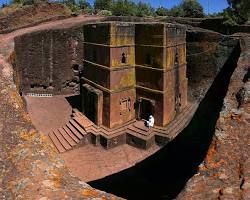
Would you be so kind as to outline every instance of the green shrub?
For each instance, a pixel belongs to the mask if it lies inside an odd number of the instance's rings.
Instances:
[[[200,3],[196,0],[185,0],[180,4],[176,6],[175,6],[169,10],[168,14],[171,16],[178,17],[189,17],[198,18],[203,17],[205,16],[203,8]]]
[[[134,16],[136,15],[137,7],[136,9],[136,4],[133,2],[129,0],[116,0],[115,2],[114,0],[111,10],[113,14],[113,15],[118,16]]]
[[[94,4],[94,8],[96,11],[105,10],[111,10],[112,4],[112,0],[95,0]]]
[[[250,18],[250,1],[248,0],[227,0],[229,4],[230,7],[228,9],[224,10],[223,15],[225,16],[225,20],[227,20],[227,17],[230,17],[235,23],[239,24],[243,24],[247,22]]]
[[[74,4],[71,4],[67,6],[69,7],[71,11],[71,15],[76,16],[80,15],[82,12],[82,11],[79,6]]]
[[[112,12],[108,10],[102,10],[98,12],[97,15],[100,16],[112,16]]]
[[[169,11],[167,11],[169,10],[163,7],[158,7],[160,8],[157,8],[155,12],[157,14],[155,15],[162,16],[167,16]]]
[[[196,0],[186,0],[181,4],[181,8],[182,8],[184,13],[184,17],[204,17],[205,14],[204,13],[203,8],[200,3]]]
[[[153,16],[154,16],[155,12],[154,14],[154,10],[151,5],[146,3],[140,2],[139,2],[136,7],[136,16],[140,17]]]

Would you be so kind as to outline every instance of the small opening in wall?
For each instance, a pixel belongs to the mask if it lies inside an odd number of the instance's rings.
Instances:
[[[52,87],[52,83],[49,83],[49,86]]]
[[[149,54],[147,54],[146,57],[146,64],[151,65],[153,64],[153,57]]]
[[[32,89],[36,87],[34,86],[36,85],[32,84],[30,86]]]
[[[176,49],[175,60],[175,65],[178,65],[179,63],[179,58],[178,49]]]
[[[131,138],[131,144],[136,144],[136,140],[133,138]]]
[[[179,107],[181,107],[181,94],[179,94]]]
[[[122,53],[122,63],[126,63],[126,54],[124,53]]]
[[[75,64],[74,66],[73,64],[73,70],[78,71],[79,69],[79,65]]]
[[[46,87],[44,84],[43,89],[47,89],[47,85]]]

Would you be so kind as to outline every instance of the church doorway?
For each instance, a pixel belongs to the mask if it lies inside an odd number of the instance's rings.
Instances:
[[[139,101],[139,118],[141,119],[148,120],[150,115],[153,115],[154,113],[154,104],[155,104],[153,100],[145,98],[140,98]]]
[[[85,116],[97,125],[103,124],[102,123],[102,113],[103,99],[103,95],[101,91],[87,84],[84,84],[82,90],[82,109]]]

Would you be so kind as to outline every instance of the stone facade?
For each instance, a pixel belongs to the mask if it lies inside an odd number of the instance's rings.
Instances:
[[[79,93],[79,72],[82,66],[83,46],[83,38],[82,27],[74,27],[66,30],[59,29],[43,31],[39,31],[23,35],[15,38],[16,70],[18,72],[20,83],[16,85],[20,85],[19,91],[22,93],[38,93],[61,94],[71,94],[71,95]]]
[[[103,95],[103,109],[99,108],[96,99],[89,103],[83,102],[83,112],[88,106],[97,107],[93,111],[94,115],[98,115],[100,119],[95,119],[96,124],[102,124],[109,128],[120,126],[134,119],[147,119],[151,113],[154,116],[156,125],[163,126],[167,125],[175,116],[179,112],[187,105],[187,89],[186,66],[186,34],[185,30],[182,26],[160,23],[136,23],[114,22],[101,22],[84,26],[84,67],[82,81],[84,85],[88,84],[102,91]],[[84,100],[92,98],[90,93],[87,92],[82,94]],[[102,116],[96,112],[103,112]]]
[[[92,111],[102,119],[102,124],[110,128],[121,125],[135,118],[135,112],[133,106],[135,102],[136,95],[135,88],[135,50],[134,39],[135,25],[128,23],[99,23],[97,24],[92,24],[84,26],[84,68],[82,76],[82,80],[83,84],[88,84],[99,89],[103,92],[103,116],[98,114],[99,109],[95,109]],[[83,110],[90,106],[94,107],[99,103],[89,101],[89,103],[83,102]],[[83,96],[89,95],[82,100],[92,98],[90,93],[84,93]]]
[[[128,22],[106,22],[93,23],[69,28],[34,32],[15,38],[15,63],[17,74],[16,80],[20,93],[39,93],[75,95],[82,93],[82,112],[98,125],[103,125],[109,128],[113,128],[121,126],[136,119],[147,119],[151,113],[154,117],[156,126],[164,126],[173,120],[176,114],[182,111],[187,104],[186,52],[186,31],[183,26],[164,23]]]
[[[136,83],[137,101],[139,102],[138,115],[139,118],[144,118],[145,114],[142,112],[147,112],[155,117],[155,121],[156,125],[164,126],[170,122],[174,118],[175,114],[181,111],[187,104],[187,89],[186,66],[186,36],[185,29],[181,26],[157,23],[153,24],[143,24],[136,24],[136,33],[135,37],[136,43]],[[151,105],[152,109],[147,110],[144,104]]]

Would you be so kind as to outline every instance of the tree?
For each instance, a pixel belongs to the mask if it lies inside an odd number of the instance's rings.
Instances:
[[[168,9],[167,9],[163,7],[160,7],[156,9],[155,13],[159,16],[166,16],[169,14],[168,11],[169,13]]]
[[[171,16],[178,17],[191,17],[195,18],[204,17],[205,14],[204,13],[203,8],[200,3],[196,0],[183,0],[180,5],[175,6],[169,10],[168,14]]]
[[[137,12],[137,7],[135,3],[129,0],[116,0],[115,2],[114,0],[112,7],[111,12],[112,10],[113,15],[120,16],[135,16]]]
[[[204,13],[203,8],[200,3],[196,0],[185,0],[181,3],[180,7],[183,9],[184,15],[184,17],[204,17]]]
[[[184,12],[181,6],[179,5],[177,6],[175,6],[168,11],[170,12],[168,12],[170,16],[179,17],[184,17]]]
[[[83,10],[88,9],[86,8],[91,8],[91,7],[90,3],[85,0],[79,0],[78,5],[79,3],[79,7]]]
[[[230,26],[234,26],[238,24],[237,21],[237,17],[235,16],[230,8],[226,8],[228,9],[224,9],[222,14],[221,15],[223,18],[223,24],[230,27]]]
[[[64,1],[62,2],[68,6],[76,5],[76,1],[74,0],[62,0]]]
[[[150,4],[144,3],[140,1],[137,5],[136,12],[136,16],[141,17],[149,16],[153,16],[154,14],[154,10],[151,6]]]
[[[112,4],[112,0],[95,0],[94,5],[94,9],[97,10],[111,10]]]
[[[248,0],[227,0],[230,7],[224,12],[228,12],[229,8],[231,11],[231,18],[233,14],[236,19],[236,23],[241,24],[246,22],[250,17],[250,1]]]
[[[100,16],[112,16],[112,12],[107,10],[102,10],[98,12],[97,15]]]

